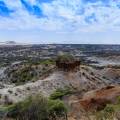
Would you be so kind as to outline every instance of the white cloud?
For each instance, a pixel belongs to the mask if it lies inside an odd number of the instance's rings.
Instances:
[[[110,5],[108,6],[102,5],[104,4],[100,2],[92,3],[82,3],[82,0],[55,0],[51,2],[48,2],[39,4],[37,5],[41,8],[44,17],[39,18],[33,15],[29,14],[29,12],[25,9],[23,7],[20,1],[21,0],[4,0],[4,1],[9,8],[15,10],[15,12],[11,14],[11,16],[10,18],[6,17],[0,17],[0,29],[36,29],[52,31],[59,32],[92,32],[105,31],[109,29],[109,30],[114,28],[114,30],[119,30],[120,22],[120,9],[115,5],[119,4],[118,2],[114,2],[111,0]],[[94,18],[98,21],[91,20],[92,22],[91,24],[86,22],[85,19],[87,17],[91,16],[91,14],[94,14],[96,18]],[[27,0],[31,5],[36,4],[36,0]]]

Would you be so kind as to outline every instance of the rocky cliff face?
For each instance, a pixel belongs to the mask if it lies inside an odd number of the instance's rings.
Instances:
[[[64,62],[56,61],[56,65],[59,70],[68,71],[72,71],[79,68],[80,66],[80,61],[76,61],[68,62]]]

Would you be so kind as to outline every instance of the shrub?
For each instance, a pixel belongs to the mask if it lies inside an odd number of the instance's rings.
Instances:
[[[62,99],[63,96],[70,94],[74,92],[72,88],[67,87],[64,89],[60,89],[60,88],[55,91],[55,92],[50,95],[50,99],[54,100],[57,99]]]
[[[56,62],[52,59],[47,59],[45,60],[41,60],[34,63],[30,63],[36,65],[41,65],[39,64],[44,65],[54,65],[55,63]]]
[[[6,111],[8,119],[9,118],[11,118],[17,120],[58,120],[58,118],[65,118],[66,116],[67,110],[62,101],[58,100],[50,100],[40,95],[37,95],[29,97],[28,98],[21,102],[19,102],[15,104],[9,106],[3,111]]]
[[[51,59],[47,59],[49,60],[45,60],[40,63],[40,64],[49,65],[56,64],[54,63],[56,62]]]
[[[118,97],[118,102],[115,104],[110,104],[106,105],[106,106],[103,110],[96,112],[96,119],[99,120],[113,120],[114,119],[119,120],[120,118],[120,114],[119,116],[120,112],[120,97]]]
[[[8,91],[11,95],[13,92],[13,91],[9,89]]]
[[[5,98],[4,104],[9,105],[13,104],[12,103],[12,102],[6,94],[4,97],[4,100]]]
[[[113,106],[111,105],[107,105],[103,110],[96,113],[96,119],[99,120],[113,120],[115,116],[114,115],[114,111],[115,113]]]
[[[67,111],[67,110],[62,101],[58,100],[49,100],[48,104],[49,118],[52,118],[57,119],[59,117],[66,117]]]
[[[75,57],[69,54],[64,54],[62,55],[57,56],[56,60],[62,62],[70,62],[76,60],[73,58]]]
[[[39,120],[47,120],[48,116],[47,104],[47,100],[43,97],[40,95],[35,95],[37,96],[27,98],[25,101],[21,102],[18,103],[9,108],[8,112],[9,110],[8,116],[15,119],[20,120],[34,120],[32,119]]]

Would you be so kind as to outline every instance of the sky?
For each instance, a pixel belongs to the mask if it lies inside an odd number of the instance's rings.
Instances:
[[[0,0],[0,42],[9,41],[15,41],[21,43],[37,43],[41,44],[46,43],[58,43],[87,44],[120,44],[120,0]]]

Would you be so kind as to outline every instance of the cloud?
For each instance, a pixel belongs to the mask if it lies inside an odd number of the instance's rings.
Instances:
[[[29,14],[34,15],[38,17],[42,17],[42,12],[40,8],[36,5],[34,4],[32,5],[30,4],[35,2],[32,0],[32,2],[31,3],[24,1],[26,0],[21,0],[21,2],[23,6],[28,12]]]
[[[17,29],[15,30],[22,29],[27,29],[31,30],[35,29],[42,30],[60,32],[93,32],[104,31],[113,29],[119,31],[120,25],[120,2],[116,0],[65,0],[4,0],[0,0],[0,29]]]
[[[13,11],[7,7],[5,3],[2,1],[0,1],[0,15],[4,17],[9,17],[10,13],[14,12]]]

